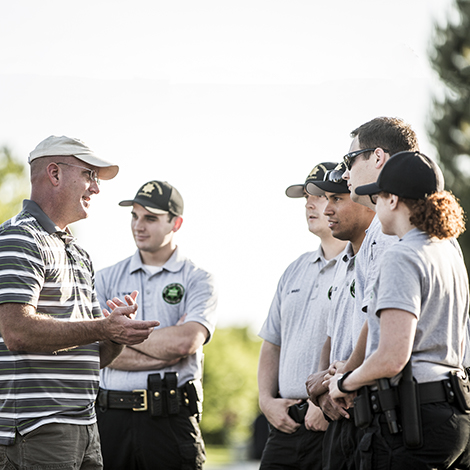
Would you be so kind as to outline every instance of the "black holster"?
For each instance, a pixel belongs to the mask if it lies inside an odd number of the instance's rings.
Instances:
[[[461,412],[469,414],[470,412],[470,382],[468,374],[468,369],[464,369],[465,375],[462,379],[458,371],[454,371],[450,372],[449,377],[452,387],[454,394],[454,404]]]
[[[291,418],[297,423],[302,424],[304,423],[306,414],[309,406],[307,401],[303,401],[302,403],[298,404],[291,405],[288,409],[288,413]]]
[[[397,434],[400,430],[397,419],[397,414],[396,410],[397,406],[397,399],[395,389],[390,387],[390,382],[388,378],[382,378],[377,380],[378,392],[377,393],[380,404],[381,409],[385,416],[386,420],[389,430],[390,434]]]
[[[411,449],[421,447],[423,442],[421,419],[421,414],[418,390],[418,385],[412,375],[411,358],[403,370],[403,374],[398,387],[398,392],[399,396],[401,424],[403,433],[403,439],[405,447]]]
[[[187,399],[189,408],[191,415],[195,415],[198,422],[202,419],[203,403],[203,391],[202,384],[200,380],[193,380],[186,383],[184,387],[184,392]]]
[[[357,395],[354,399],[354,421],[355,425],[361,429],[365,429],[370,426],[373,420],[373,413],[371,407],[369,388],[368,386],[363,386],[358,390]]]

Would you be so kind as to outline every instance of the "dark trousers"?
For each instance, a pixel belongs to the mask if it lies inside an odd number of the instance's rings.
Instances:
[[[417,449],[408,449],[404,447],[402,433],[390,434],[383,414],[376,415],[373,424],[366,431],[360,442],[358,447],[361,460],[361,470],[417,470],[440,469],[470,469],[470,451],[469,447],[470,429],[470,416],[461,412],[446,402],[421,405],[421,415],[423,434],[423,446]]]
[[[188,408],[182,407],[179,414],[168,417],[152,417],[148,411],[137,412],[130,410],[109,409],[101,410],[97,407],[98,424],[100,435],[104,465],[104,470],[201,470],[205,459],[205,449],[199,426],[195,417],[190,415]]]
[[[357,451],[358,444],[364,432],[357,428],[354,423],[353,419],[346,419],[344,418],[337,421],[331,421],[324,436],[323,447],[323,470],[353,470],[359,468],[358,456]]]
[[[287,434],[280,431],[270,425],[270,432],[261,459],[260,470],[288,469],[297,470],[321,470],[322,466],[322,445],[324,432],[308,431],[303,424],[295,433]]]

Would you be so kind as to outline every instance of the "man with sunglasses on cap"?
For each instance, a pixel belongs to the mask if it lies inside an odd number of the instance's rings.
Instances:
[[[292,468],[303,469],[322,469],[322,441],[327,424],[320,409],[309,402],[305,387],[305,377],[317,370],[322,346],[326,338],[326,327],[328,312],[328,289],[331,285],[334,268],[346,243],[333,237],[323,212],[326,202],[323,191],[318,188],[309,195],[304,188],[312,182],[322,181],[326,173],[335,167],[335,163],[327,162],[316,165],[303,184],[294,185],[287,188],[286,195],[292,198],[306,198],[306,214],[309,231],[320,238],[320,246],[314,251],[303,254],[287,268],[280,280],[266,320],[259,334],[263,341],[260,354],[258,376],[260,407],[270,424],[270,433],[262,456],[260,469]]]
[[[153,180],[146,183],[139,189],[134,199],[121,201],[118,205],[132,207],[131,228],[137,248],[135,255],[97,273],[97,292],[100,303],[109,297],[122,296],[134,290],[139,292],[140,307],[137,313],[137,319],[158,319],[161,324],[142,345],[126,347],[120,356],[101,372],[101,387],[97,401],[98,422],[105,468],[112,470],[126,469],[201,469],[205,459],[204,445],[199,426],[202,408],[202,346],[209,341],[215,329],[217,296],[213,276],[185,257],[175,242],[174,235],[182,227],[183,200],[178,190],[166,182]]]
[[[417,149],[418,145],[416,135],[409,125],[398,118],[378,117],[360,126],[351,133],[353,140],[350,147],[350,152],[343,158],[346,169],[342,176],[347,182],[351,200],[375,211],[375,207],[368,197],[360,196],[355,193],[355,188],[360,185],[375,181],[383,166],[393,154],[400,151]],[[330,365],[329,374],[341,373],[354,369],[363,361],[360,355],[363,345],[367,340],[367,323],[365,323],[367,307],[374,284],[377,277],[379,261],[383,252],[392,244],[396,242],[397,238],[386,235],[382,232],[378,218],[374,217],[368,227],[360,249],[356,254],[354,271],[355,281],[355,298],[352,313],[352,327],[350,331],[350,343],[353,349],[347,361],[339,361],[332,354],[331,361],[337,361]],[[325,461],[326,467],[337,470],[346,469],[355,469],[358,463],[355,447],[358,439],[357,430],[347,421],[341,420],[331,428],[328,440],[331,449],[327,454],[331,459]],[[309,391],[314,401],[320,389],[318,377],[309,384]]]
[[[63,136],[49,136],[30,153],[31,183],[31,198],[23,202],[23,211],[0,226],[0,387],[2,394],[0,408],[0,468],[103,468],[94,405],[99,383],[99,369],[109,363],[121,352],[123,345],[137,344],[146,339],[159,321],[134,321],[137,308],[134,292],[124,296],[126,303],[115,297],[104,305],[103,317],[94,289],[94,274],[90,257],[76,242],[67,225],[88,216],[92,198],[99,193],[99,178],[106,180],[115,178],[119,167],[104,160],[80,140]]]
[[[357,433],[351,415],[351,410],[347,410],[335,404],[329,397],[328,390],[323,384],[324,378],[328,373],[330,364],[336,361],[346,361],[354,348],[351,339],[351,331],[353,327],[353,313],[355,306],[355,260],[366,234],[365,231],[376,214],[369,208],[352,201],[347,183],[342,177],[346,168],[344,163],[340,163],[335,169],[327,173],[325,180],[307,185],[307,193],[318,188],[324,191],[327,202],[324,212],[328,219],[329,227],[334,237],[349,242],[336,265],[334,276],[329,293],[329,312],[327,326],[327,338],[324,344],[318,371],[307,379],[307,390],[312,401],[319,406],[332,421],[326,431],[323,443],[323,468],[339,470],[349,468],[349,463],[353,461]]]

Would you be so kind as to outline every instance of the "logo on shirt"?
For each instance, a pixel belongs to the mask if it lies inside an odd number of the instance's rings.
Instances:
[[[353,279],[350,285],[350,293],[353,298],[355,298],[355,279]]]
[[[180,303],[184,295],[185,291],[184,287],[178,283],[173,283],[168,285],[163,289],[162,296],[165,301],[170,304],[176,304]]]
[[[327,294],[329,300],[333,299],[332,298],[333,288],[333,286],[330,286],[330,287]]]

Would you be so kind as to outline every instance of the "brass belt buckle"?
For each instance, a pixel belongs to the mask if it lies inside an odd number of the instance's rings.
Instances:
[[[147,390],[143,389],[137,389],[132,391],[134,392],[132,393],[140,393],[143,400],[143,402],[139,408],[132,408],[134,412],[135,411],[145,411],[148,409],[147,396]]]

